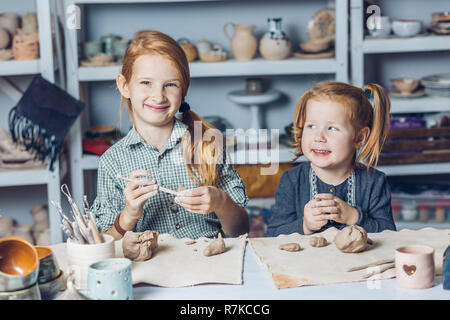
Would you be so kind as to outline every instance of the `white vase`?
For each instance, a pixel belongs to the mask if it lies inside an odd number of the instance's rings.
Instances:
[[[291,53],[291,44],[288,38],[281,28],[281,24],[282,18],[268,18],[269,27],[269,31],[264,34],[260,41],[259,49],[261,54],[265,59],[270,60],[281,60],[287,58]]]

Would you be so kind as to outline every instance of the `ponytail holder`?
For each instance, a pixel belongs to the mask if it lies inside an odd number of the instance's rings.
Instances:
[[[187,102],[183,102],[180,107],[179,110],[179,112],[183,113],[189,111],[191,109],[188,103]]]
[[[371,89],[367,88],[365,88],[364,91],[366,98],[369,100],[373,99],[373,93]]]

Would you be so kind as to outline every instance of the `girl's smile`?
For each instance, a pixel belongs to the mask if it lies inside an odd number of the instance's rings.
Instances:
[[[157,112],[163,112],[169,109],[169,107],[168,105],[164,106],[151,105],[149,104],[144,104],[144,107],[149,109],[150,110]]]

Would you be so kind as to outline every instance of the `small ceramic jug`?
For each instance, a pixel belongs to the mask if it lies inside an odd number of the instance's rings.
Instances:
[[[258,44],[257,38],[253,35],[253,31],[255,27],[255,25],[240,24],[240,25],[229,22],[223,25],[223,30],[225,35],[231,42],[231,46],[232,52],[236,60],[245,61],[252,60],[256,53]],[[231,38],[227,32],[227,26],[231,25],[234,29],[234,34]]]
[[[290,55],[291,51],[291,44],[286,34],[282,31],[281,26],[282,18],[268,18],[269,30],[270,31],[266,32],[260,41],[260,45],[259,49],[263,57],[268,60],[281,60],[286,58]]]

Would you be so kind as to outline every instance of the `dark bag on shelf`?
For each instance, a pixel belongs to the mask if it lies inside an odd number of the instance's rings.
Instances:
[[[45,79],[41,75],[37,75],[33,79],[18,103],[9,113],[9,129],[14,142],[20,141],[24,144],[27,150],[32,149],[36,151],[36,156],[39,160],[43,160],[47,157],[50,163],[49,167],[51,171],[62,147],[65,137],[78,116],[84,108],[84,103],[74,98],[61,88]]]

